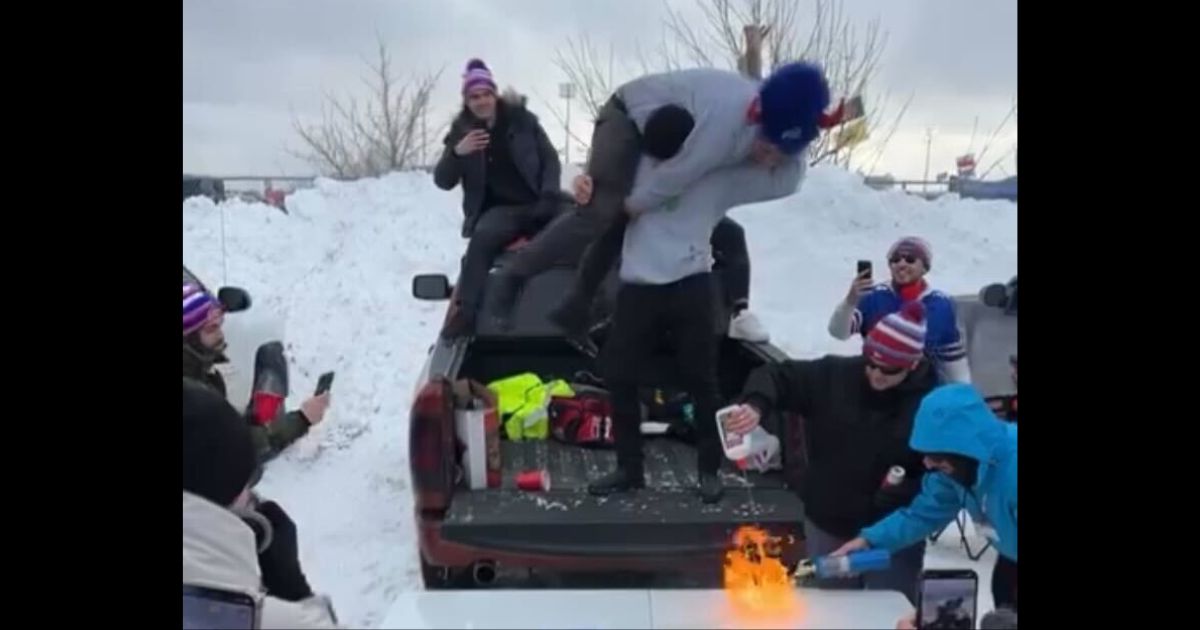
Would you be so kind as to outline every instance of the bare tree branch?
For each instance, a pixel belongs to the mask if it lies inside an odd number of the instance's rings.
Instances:
[[[692,0],[700,18],[689,16],[670,4],[666,4],[662,38],[653,54],[637,44],[635,58],[643,74],[681,69],[685,67],[722,67],[746,72],[751,69],[746,58],[748,27],[758,27],[762,36],[762,53],[770,71],[792,61],[804,60],[820,64],[824,70],[834,97],[866,94],[878,74],[888,37],[877,17],[859,26],[848,17],[842,0],[814,0],[810,3],[800,3],[795,0]],[[585,35],[559,49],[555,57],[556,64],[570,82],[575,83],[586,106],[595,113],[615,88],[610,55],[607,74],[601,71],[602,59]],[[852,158],[851,148],[834,149],[834,133],[820,135],[809,151],[816,157],[814,164],[824,160],[848,166]],[[885,117],[882,107],[886,99],[877,103],[866,100],[873,109],[867,121],[869,135]],[[912,100],[911,95],[897,116],[887,140],[891,137]],[[807,24],[801,19],[800,6],[810,7]]]
[[[590,150],[590,140],[582,138],[567,126],[565,116],[553,103],[538,92],[535,87],[533,92],[543,104],[548,109],[558,122],[567,132],[571,139],[581,147],[586,152]],[[570,156],[564,156],[564,162],[570,162]],[[591,118],[595,119],[596,113],[591,112]]]
[[[320,122],[308,124],[293,114],[293,128],[305,148],[291,153],[307,161],[323,173],[340,178],[370,177],[417,166],[428,147],[420,132],[422,124],[429,111],[430,98],[444,70],[412,78],[406,85],[394,72],[391,55],[383,38],[378,36],[375,60],[364,60],[370,73],[363,79],[369,98],[362,102],[351,93],[341,97],[325,92]]]

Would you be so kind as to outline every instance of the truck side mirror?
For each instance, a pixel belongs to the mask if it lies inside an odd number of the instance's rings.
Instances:
[[[997,308],[1001,308],[1005,306],[1008,300],[1008,295],[1007,288],[1002,284],[997,283],[986,286],[980,291],[980,301],[987,306]]]
[[[412,293],[415,298],[423,300],[431,300],[435,301],[448,299],[452,292],[449,280],[445,274],[419,274],[413,277],[412,284]]]
[[[225,311],[231,313],[244,311],[250,308],[252,302],[249,294],[243,289],[235,287],[222,287],[218,292],[217,298]]]

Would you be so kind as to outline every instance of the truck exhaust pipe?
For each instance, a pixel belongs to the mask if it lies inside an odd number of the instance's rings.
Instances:
[[[475,585],[481,587],[489,586],[494,582],[497,576],[496,566],[494,562],[489,560],[482,560],[473,564],[471,574]]]

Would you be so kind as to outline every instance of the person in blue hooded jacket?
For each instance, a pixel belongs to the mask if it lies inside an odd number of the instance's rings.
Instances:
[[[859,536],[836,551],[834,556],[868,548],[898,550],[910,546],[948,525],[962,508],[967,510],[979,531],[992,541],[999,553],[991,581],[995,605],[1017,610],[1016,584],[1017,562],[1017,425],[1003,422],[995,416],[979,393],[969,384],[952,384],[939,387],[924,398],[917,412],[910,441],[911,448],[923,454],[925,467],[935,472],[925,475],[921,492],[911,503],[861,531]]]

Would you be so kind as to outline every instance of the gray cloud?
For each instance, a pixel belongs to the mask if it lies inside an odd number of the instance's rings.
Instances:
[[[585,31],[605,52],[610,42],[616,52],[615,75],[625,79],[635,68],[634,45],[652,48],[662,37],[663,4],[644,0],[322,0],[241,2],[220,0],[185,0],[183,6],[184,169],[210,173],[308,171],[307,167],[284,151],[294,141],[290,122],[294,113],[306,118],[319,114],[322,92],[360,90],[364,58],[372,55],[376,32],[390,45],[399,73],[414,74],[445,68],[434,102],[439,125],[457,108],[458,75],[465,60],[475,55],[486,59],[501,84],[514,84],[531,95],[532,109],[541,115],[553,139],[564,136],[544,97],[560,108],[555,85],[564,78],[550,62],[555,48]],[[934,160],[943,164],[964,147],[976,116],[982,134],[997,126],[1016,93],[1016,3],[1011,1],[961,2],[950,0],[846,0],[846,13],[859,22],[878,16],[890,37],[874,100],[888,90],[894,110],[911,91],[917,93],[905,121],[875,170],[916,177],[921,171],[912,167],[915,137],[923,137],[925,126],[938,127]],[[576,106],[571,125],[575,133],[586,138],[589,123]],[[692,18],[698,15],[687,0],[672,1]]]

